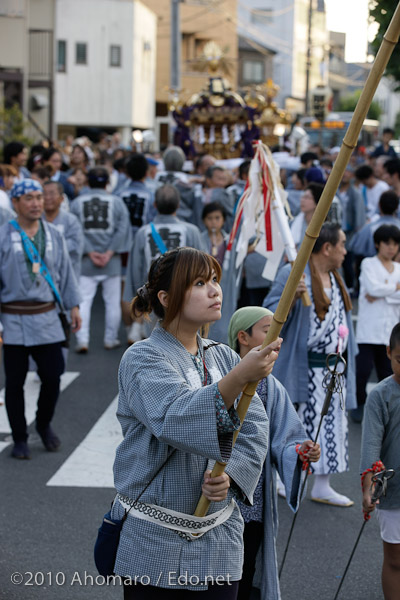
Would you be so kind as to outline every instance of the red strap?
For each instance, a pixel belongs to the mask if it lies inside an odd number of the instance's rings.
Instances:
[[[367,468],[361,475],[361,485],[363,491],[363,485],[366,474],[370,472],[375,473],[377,473],[385,470],[384,464],[381,460],[377,460],[379,461],[374,462],[371,468]],[[363,511],[364,515],[364,520],[367,521],[370,519],[370,514]]]
[[[305,471],[309,468],[309,464],[308,460],[306,456],[306,452],[302,451],[301,452],[301,448],[302,444],[298,443],[295,448],[297,453],[302,461],[303,461],[302,470]]]

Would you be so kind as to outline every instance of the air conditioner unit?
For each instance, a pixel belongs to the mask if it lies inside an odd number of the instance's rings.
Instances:
[[[32,111],[36,111],[41,110],[48,107],[49,105],[49,100],[47,96],[40,94],[32,94],[30,98],[30,108]]]

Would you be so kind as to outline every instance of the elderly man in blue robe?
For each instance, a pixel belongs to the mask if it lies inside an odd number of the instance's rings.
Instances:
[[[311,497],[314,501],[341,507],[351,506],[353,502],[333,489],[330,484],[330,474],[349,470],[348,453],[348,425],[346,409],[356,408],[355,377],[355,358],[357,351],[351,317],[351,301],[343,280],[338,272],[346,255],[346,237],[339,224],[325,223],[316,242],[305,272],[305,279],[300,282],[287,320],[282,330],[282,336],[285,341],[274,368],[274,374],[287,390],[293,403],[298,406],[298,413],[309,437],[315,439],[326,392],[322,382],[327,373],[326,360],[328,354],[337,352],[340,344],[347,363],[347,369],[342,378],[342,394],[334,393],[330,405],[328,413],[323,419],[319,441],[321,448],[321,460],[311,468],[315,474]],[[286,265],[279,271],[271,289],[264,301],[264,306],[275,311],[292,266]],[[301,294],[307,289],[312,301],[312,306],[305,307],[300,300]],[[340,337],[344,332],[348,333],[345,338]]]
[[[49,181],[44,183],[43,189],[44,201],[44,217],[46,221],[52,223],[64,237],[77,280],[79,281],[84,243],[84,238],[82,226],[77,217],[73,214],[62,208],[64,190],[62,183],[58,181]]]
[[[60,377],[64,369],[64,362],[61,345],[65,338],[64,330],[58,315],[58,305],[60,299],[64,308],[71,311],[72,330],[77,331],[82,323],[79,312],[80,293],[64,239],[56,228],[40,218],[43,212],[43,190],[39,183],[29,178],[13,186],[11,194],[14,208],[17,214],[17,219],[4,224],[0,229],[0,294],[1,322],[4,329],[4,365],[6,377],[5,396],[6,407],[14,442],[12,457],[20,459],[30,458],[30,451],[27,442],[28,436],[24,410],[24,392],[23,387],[28,368],[29,356],[37,363],[41,385],[36,416],[36,428],[47,451],[58,450],[60,441],[50,426],[59,393]]]
[[[277,472],[284,483],[287,502],[292,511],[296,511],[300,500],[300,490],[307,461],[314,462],[318,460],[320,455],[320,446],[307,439],[306,432],[285,389],[271,373],[258,384],[257,393],[262,401],[268,417],[270,429],[268,452],[260,479],[255,490],[253,506],[238,502],[245,524],[244,533],[244,557],[243,574],[239,586],[238,600],[250,600],[257,555],[260,549],[259,572],[257,578],[261,592],[261,600],[280,600],[280,592],[277,565],[276,540],[278,529],[278,513],[276,483]],[[271,323],[273,314],[270,310],[257,306],[247,306],[237,310],[230,320],[228,334],[230,347],[244,357],[249,351],[263,343]]]

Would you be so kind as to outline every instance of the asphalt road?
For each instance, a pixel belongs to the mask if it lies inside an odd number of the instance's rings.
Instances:
[[[10,458],[10,445],[0,452],[1,494],[0,550],[0,600],[65,600],[92,598],[107,600],[122,598],[121,590],[103,584],[97,574],[93,561],[93,548],[98,526],[113,497],[113,489],[105,487],[83,487],[79,485],[47,486],[48,481],[64,466],[66,461],[82,443],[117,394],[117,370],[124,348],[107,351],[102,347],[103,311],[101,302],[97,296],[94,306],[90,352],[86,357],[70,352],[67,369],[80,374],[62,393],[53,426],[63,443],[58,453],[46,453],[32,427],[30,441],[32,456],[31,461],[18,461]],[[352,508],[337,508],[316,504],[305,498],[298,517],[281,582],[283,600],[332,599],[362,523],[360,483],[358,469],[361,425],[350,423],[350,472],[332,477],[335,489],[356,500]],[[374,519],[367,524],[340,595],[343,600],[377,600],[382,598],[380,579],[382,549],[377,524]],[[292,516],[283,499],[279,499],[280,518],[279,553],[281,558]],[[77,469],[90,477],[91,469],[84,458]],[[0,388],[4,388],[4,373],[0,372]],[[0,442],[8,437],[0,433]]]

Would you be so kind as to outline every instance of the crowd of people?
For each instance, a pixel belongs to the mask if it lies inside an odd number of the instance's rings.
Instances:
[[[70,330],[76,335],[75,351],[82,356],[90,352],[91,307],[99,284],[105,305],[104,348],[110,351],[125,344],[131,345],[121,362],[118,417],[125,437],[117,452],[114,471],[117,494],[112,513],[116,520],[128,512],[116,558],[115,573],[127,578],[153,571],[151,576],[187,565],[199,575],[199,581],[224,573],[224,586],[218,589],[218,598],[249,598],[259,549],[262,553],[261,586],[263,598],[280,598],[275,545],[277,524],[276,489],[295,512],[298,507],[303,463],[313,463],[312,501],[338,507],[351,506],[355,501],[331,488],[330,475],[348,470],[348,412],[357,423],[363,418],[367,384],[374,366],[380,383],[390,385],[399,339],[390,335],[400,319],[400,162],[388,140],[393,132],[385,129],[382,144],[369,153],[355,152],[346,168],[282,330],[282,339],[259,351],[292,267],[283,261],[273,282],[263,277],[266,260],[250,246],[242,269],[227,263],[227,246],[238,203],[247,183],[251,161],[218,161],[209,154],[188,162],[182,149],[172,145],[161,154],[147,154],[122,148],[118,135],[101,137],[97,146],[86,140],[67,139],[63,145],[26,147],[17,141],[5,145],[0,172],[0,300],[6,383],[5,400],[14,442],[12,457],[19,459],[31,458],[24,412],[23,382],[32,363],[42,381],[35,425],[47,451],[57,450],[61,443],[51,426],[65,364]],[[300,246],[337,155],[337,147],[326,152],[315,146],[297,158],[281,147],[273,154],[287,194],[289,219],[295,245]],[[389,598],[400,567],[398,549],[400,542],[398,485],[390,483],[390,501],[380,521],[385,550],[384,579],[385,598]],[[340,351],[348,365],[332,398],[317,444],[313,443],[323,407],[329,355]],[[365,435],[374,436],[375,453],[363,447],[362,471],[371,467],[370,456],[376,461],[396,455],[384,446],[385,426],[378,441],[373,425],[377,416],[367,402]],[[245,383],[261,379],[257,390],[260,400],[254,401],[234,448],[231,440],[240,426],[235,402]],[[192,513],[201,487],[218,517],[211,528],[199,518],[193,526],[183,524]],[[396,371],[390,393],[395,398],[384,414],[385,425],[392,419],[399,396]],[[147,585],[133,591],[125,584],[125,599],[153,597]],[[209,461],[228,463],[225,475],[212,479],[209,475]],[[168,598],[174,587],[164,578],[157,585],[157,597]],[[152,505],[164,516],[151,518],[140,517]],[[364,486],[364,511],[373,510],[368,488]],[[200,554],[193,557],[190,542],[199,534]],[[222,562],[220,550],[230,539],[230,559]],[[244,519],[244,564],[242,576],[242,537],[240,512]],[[197,334],[207,323],[210,327],[209,340]],[[183,476],[188,490],[177,502]],[[216,597],[216,586],[208,585],[207,597]],[[312,300],[307,307],[301,299],[306,291]],[[167,569],[160,548],[169,555]],[[195,584],[182,587],[195,593]],[[127,336],[121,339],[121,320]]]

